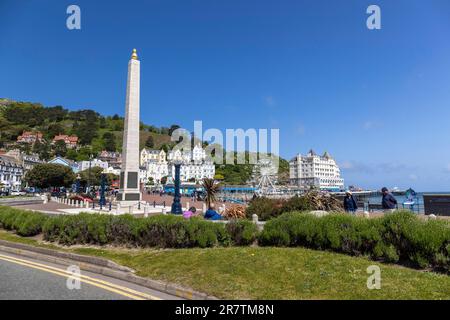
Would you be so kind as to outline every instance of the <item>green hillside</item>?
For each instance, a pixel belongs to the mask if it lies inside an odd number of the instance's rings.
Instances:
[[[46,107],[39,103],[21,102],[5,99],[0,99],[0,148],[7,149],[17,148],[27,153],[36,152],[42,159],[47,160],[57,155],[63,156],[76,161],[87,160],[91,154],[95,156],[102,150],[115,151],[121,152],[123,137],[124,118],[118,115],[104,116],[93,110],[87,109],[71,111],[61,106]],[[140,138],[140,148],[146,147],[158,149],[163,148],[171,148],[174,144],[170,139],[171,132],[180,127],[174,124],[170,127],[158,127],[141,123]],[[225,184],[244,184],[250,180],[254,166],[249,164],[239,165],[224,164],[215,166],[217,175]],[[79,139],[79,145],[77,150],[67,149],[64,143],[51,144],[54,136],[59,134],[76,135]],[[43,134],[44,142],[32,145],[25,143],[17,143],[17,138],[24,131],[38,131]],[[279,176],[279,181],[284,184],[288,179],[289,163],[280,157]]]
[[[61,106],[46,107],[39,103],[21,102],[5,99],[0,99],[0,148],[9,149],[18,148],[26,152],[37,152],[44,160],[58,154],[74,160],[82,160],[88,158],[89,154],[98,154],[101,150],[116,151],[121,151],[123,135],[124,118],[118,115],[104,116],[93,110],[87,109],[72,111],[68,110]],[[140,147],[159,148],[171,144],[169,133],[178,126],[174,125],[170,128],[164,127],[159,128],[154,126],[141,123],[140,142]],[[62,145],[51,145],[54,136],[59,134],[75,135],[79,137],[79,151],[68,150]],[[23,143],[17,143],[17,138],[24,131],[38,131],[42,133],[44,139],[43,143],[37,143],[33,146]]]

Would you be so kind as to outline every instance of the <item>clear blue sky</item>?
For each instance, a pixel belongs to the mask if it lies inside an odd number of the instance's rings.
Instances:
[[[336,158],[341,166],[346,183],[375,188],[386,186],[412,187],[418,190],[450,190],[450,2],[446,0],[350,0],[346,1],[226,0],[95,1],[32,0],[28,1],[0,0],[0,96],[19,100],[40,102],[46,105],[62,105],[70,109],[92,108],[103,114],[124,114],[125,89],[127,64],[132,48],[137,48],[141,61],[141,116],[144,123],[160,126],[176,123],[192,130],[193,120],[203,120],[205,128],[280,128],[280,154],[289,159],[299,152],[306,153],[310,147],[321,153],[327,150]],[[69,31],[66,27],[66,7],[71,4],[80,5],[82,12],[82,31]],[[371,31],[366,28],[366,8],[371,4],[378,4],[382,11],[382,30]]]

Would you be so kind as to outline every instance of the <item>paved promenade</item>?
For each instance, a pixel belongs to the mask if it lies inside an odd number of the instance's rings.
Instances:
[[[41,211],[46,212],[51,212],[60,213],[59,209],[68,209],[72,208],[71,206],[54,202],[49,202],[45,204],[37,204],[25,205],[15,206],[14,208],[29,210]]]
[[[158,205],[162,205],[165,200],[165,202],[166,206],[170,208],[173,201],[173,196],[167,195],[160,196],[159,194],[150,194],[143,193],[143,201],[149,202],[151,206],[155,200],[157,206]],[[186,197],[182,196],[181,199],[182,206],[184,209],[187,205],[187,203],[189,203],[189,207],[193,206],[197,208],[195,209],[201,210],[203,206],[204,201],[192,201],[191,197]],[[224,202],[216,201],[215,203],[217,207],[221,206],[225,203]],[[230,203],[225,204],[230,206]]]

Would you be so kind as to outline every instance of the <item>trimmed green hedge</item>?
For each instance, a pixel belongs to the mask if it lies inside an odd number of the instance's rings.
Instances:
[[[263,246],[299,246],[322,250],[330,250],[351,255],[365,255],[375,259],[379,259],[389,262],[400,262],[412,265],[419,268],[431,268],[450,271],[450,222],[440,220],[428,221],[422,220],[408,211],[399,211],[376,219],[367,219],[344,214],[332,214],[321,218],[305,213],[288,213],[267,222],[264,229],[258,237],[259,244]]]
[[[22,236],[33,236],[41,233],[43,225],[48,218],[48,217],[40,213],[35,213],[33,212],[20,210],[9,207],[0,207],[0,227],[9,230],[13,230],[18,234]]]
[[[253,244],[257,239],[258,234],[258,230],[256,225],[250,221],[246,220],[232,220],[225,226],[228,233],[231,237],[233,244],[239,246],[244,246]]]
[[[215,223],[198,218],[186,219],[180,216],[162,215],[146,218],[136,218],[130,215],[122,215],[118,216],[82,213],[78,215],[69,215],[47,216],[43,214],[3,207],[0,210],[0,227],[9,230],[13,230],[23,236],[32,236],[42,232],[44,240],[59,243],[65,245],[86,244],[101,245],[109,244],[116,245],[147,247],[178,248],[199,247],[203,248],[207,247],[237,245],[247,245],[252,243],[256,240],[257,234],[256,226],[251,222],[243,220],[237,220],[231,221],[227,224]]]
[[[33,236],[42,232],[45,240],[66,245],[84,244],[103,245],[109,244],[136,247],[185,248],[198,247],[203,248],[208,247],[238,245],[243,246],[251,245],[257,240],[260,246],[273,246],[306,247],[321,250],[329,250],[351,255],[363,255],[373,259],[406,264],[421,268],[431,268],[442,271],[450,271],[450,222],[441,220],[423,220],[408,211],[399,211],[380,218],[370,219],[344,214],[332,214],[320,218],[310,214],[297,212],[284,214],[267,222],[263,231],[259,233],[255,224],[247,220],[232,220],[228,224],[216,223],[198,218],[185,219],[179,216],[163,215],[146,218],[136,218],[130,215],[111,215],[89,214],[48,216],[38,213],[5,207],[0,207],[0,227],[8,230],[12,230],[23,236]]]

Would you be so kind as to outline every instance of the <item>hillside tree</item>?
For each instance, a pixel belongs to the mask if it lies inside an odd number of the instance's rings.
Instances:
[[[111,132],[105,132],[103,135],[103,145],[105,150],[110,151],[116,151],[116,139],[115,135]]]
[[[31,169],[25,176],[24,180],[32,187],[44,188],[55,187],[70,187],[75,179],[75,175],[70,167],[65,166],[61,164],[52,164],[46,163],[44,164],[38,164]]]
[[[146,140],[145,145],[145,147],[150,148],[154,148],[155,145],[153,136],[150,135]]]

